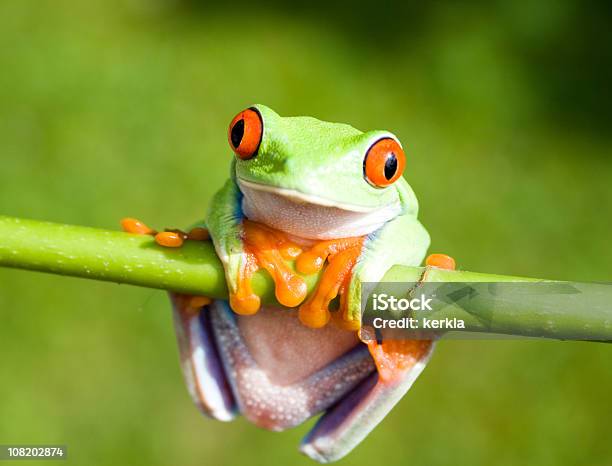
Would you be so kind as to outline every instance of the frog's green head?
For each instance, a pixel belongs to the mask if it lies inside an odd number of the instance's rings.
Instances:
[[[387,221],[401,214],[416,214],[418,208],[416,198],[402,176],[405,160],[404,152],[397,138],[387,131],[362,132],[348,125],[325,122],[309,117],[282,117],[263,105],[256,105],[239,113],[231,122],[228,135],[229,143],[236,156],[234,173],[238,186],[244,195],[243,208],[247,217],[299,236],[322,239],[371,233]]]

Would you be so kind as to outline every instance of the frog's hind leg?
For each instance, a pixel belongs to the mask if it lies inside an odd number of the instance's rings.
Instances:
[[[174,322],[179,348],[180,363],[188,390],[194,402],[203,413],[217,420],[226,421],[232,420],[237,415],[237,406],[221,362],[211,325],[209,308],[211,301],[206,298],[170,293],[173,310]]]
[[[434,342],[427,340],[407,340],[388,342],[366,342],[376,364],[378,370],[323,416],[302,442],[301,451],[311,458],[321,462],[331,462],[342,458],[364,439],[401,399],[424,369],[433,351]]]

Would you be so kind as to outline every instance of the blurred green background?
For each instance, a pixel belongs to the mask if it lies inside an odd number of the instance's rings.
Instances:
[[[0,3],[0,214],[116,229],[121,216],[136,216],[157,227],[186,225],[202,217],[209,198],[227,176],[231,155],[225,138],[230,117],[252,102],[266,103],[282,115],[304,114],[365,129],[386,128],[398,134],[408,152],[407,177],[421,200],[421,218],[433,237],[432,250],[453,254],[463,269],[559,279],[606,281],[612,279],[612,157],[611,123],[612,41],[610,4],[572,0],[529,2],[503,1],[464,3],[382,1],[368,4],[314,0],[306,4],[140,0],[119,1],[6,0]],[[222,465],[312,464],[295,450],[308,425],[279,435],[262,431],[241,420],[227,425],[207,420],[192,406],[180,374],[168,302],[163,292],[11,270],[0,270],[0,443],[67,443],[71,464]],[[605,344],[509,341],[442,341],[428,369],[401,403],[362,445],[340,464],[489,465],[609,465],[612,460],[611,436],[612,346]]]

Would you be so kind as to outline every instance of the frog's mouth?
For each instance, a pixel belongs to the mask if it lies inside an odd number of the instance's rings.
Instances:
[[[292,235],[309,239],[331,239],[366,235],[378,229],[385,223],[398,215],[401,209],[399,202],[381,207],[369,207],[352,204],[341,203],[314,195],[300,192],[296,190],[259,184],[238,178],[237,183],[243,195],[242,208],[245,216],[253,221],[265,224],[272,228],[284,231]]]
[[[196,405],[207,415],[222,421],[232,420],[239,412],[258,427],[278,431],[297,426],[312,417],[324,413],[302,442],[301,451],[319,462],[335,461],[349,452],[377,425],[408,389],[427,363],[430,352],[399,379],[384,382],[379,379],[374,362],[365,345],[359,342],[355,333],[329,326],[324,329],[313,330],[301,325],[292,310],[264,307],[254,316],[241,316],[234,314],[225,301],[216,301],[197,313],[179,307],[180,300],[173,299],[175,324],[179,344],[181,363],[187,386]]]

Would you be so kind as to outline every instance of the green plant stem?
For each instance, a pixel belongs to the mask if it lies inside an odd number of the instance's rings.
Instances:
[[[0,266],[10,267],[168,290],[217,298],[228,298],[222,266],[210,242],[188,241],[180,248],[174,249],[159,247],[151,237],[113,231],[0,216]],[[612,302],[612,286],[597,284],[579,284],[579,295],[589,297],[584,303],[566,296],[547,297],[545,302],[503,291],[495,297],[495,313],[491,314],[491,302],[477,299],[467,299],[456,305],[437,310],[434,318],[455,317],[464,319],[467,331],[533,336],[537,335],[560,339],[579,339],[612,340],[612,317],[608,303]],[[449,271],[430,269],[425,276],[427,282],[527,282],[535,279],[460,271]],[[424,271],[422,267],[395,266],[385,276],[382,281],[412,283],[421,281]],[[273,282],[267,274],[260,271],[254,275],[253,289],[266,302],[274,302]],[[315,285],[318,276],[305,277],[310,290]]]
[[[0,216],[0,266],[24,269],[57,274],[167,290],[188,294],[203,295],[215,298],[227,298],[227,291],[223,268],[210,241],[186,241],[181,248],[167,248],[157,245],[152,236],[129,234],[125,232]],[[266,302],[274,302],[273,282],[267,273],[259,271],[253,276],[253,289]],[[305,277],[310,289],[316,282],[317,276]]]

